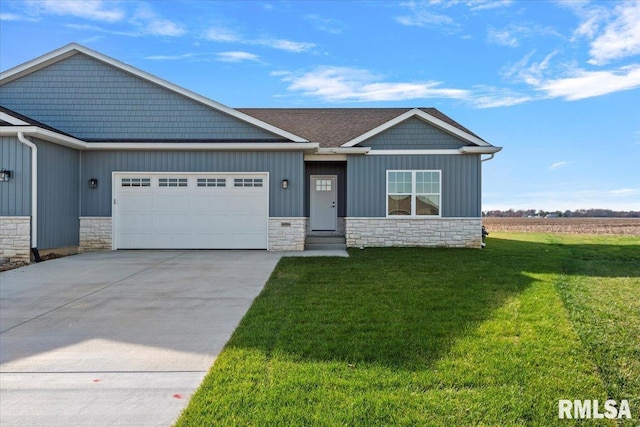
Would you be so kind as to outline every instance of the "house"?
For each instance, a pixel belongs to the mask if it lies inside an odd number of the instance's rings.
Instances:
[[[0,258],[29,260],[30,252],[54,248],[70,248],[83,251],[143,248],[164,249],[168,248],[304,250],[306,236],[314,234],[345,236],[347,246],[430,246],[481,247],[481,157],[500,150],[434,108],[403,108],[233,109],[83,46],[74,43],[0,73]]]

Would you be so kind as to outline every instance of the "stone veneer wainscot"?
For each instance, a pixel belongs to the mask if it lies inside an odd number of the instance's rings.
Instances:
[[[112,217],[80,217],[80,234],[79,238],[80,242],[79,248],[81,252],[109,250],[112,250]]]
[[[303,251],[305,243],[307,218],[301,217],[271,217],[269,220],[269,250],[276,251]]]
[[[5,258],[12,262],[21,262],[30,263],[30,216],[0,216],[0,258]]]
[[[373,218],[348,218],[346,220],[346,244],[350,247],[378,247],[401,246],[410,247],[414,246],[435,247],[458,247],[481,248],[481,218]]]

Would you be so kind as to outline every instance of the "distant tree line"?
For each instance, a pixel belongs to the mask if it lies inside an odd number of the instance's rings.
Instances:
[[[530,209],[526,210],[516,210],[510,209],[505,211],[499,210],[482,211],[482,217],[512,217],[516,218],[523,217],[564,217],[587,218],[640,218],[640,211],[616,211],[605,209],[587,209],[559,211],[550,211]]]

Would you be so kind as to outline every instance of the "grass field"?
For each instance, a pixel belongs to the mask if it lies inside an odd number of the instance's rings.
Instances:
[[[637,425],[640,414],[640,268],[640,243],[636,237],[570,236],[494,233],[485,250],[390,248],[351,250],[349,258],[286,258],[281,261],[178,422],[178,426],[225,425],[284,426],[313,425],[329,426],[432,425],[572,425],[572,421],[558,419],[558,399],[628,399],[635,419],[623,425]],[[612,420],[592,420],[584,425],[617,425]]]

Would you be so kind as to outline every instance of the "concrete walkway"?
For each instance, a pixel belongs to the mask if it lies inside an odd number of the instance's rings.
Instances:
[[[32,265],[0,274],[0,426],[168,426],[175,421],[252,302],[264,285],[281,255],[262,251],[119,251],[77,255]]]

